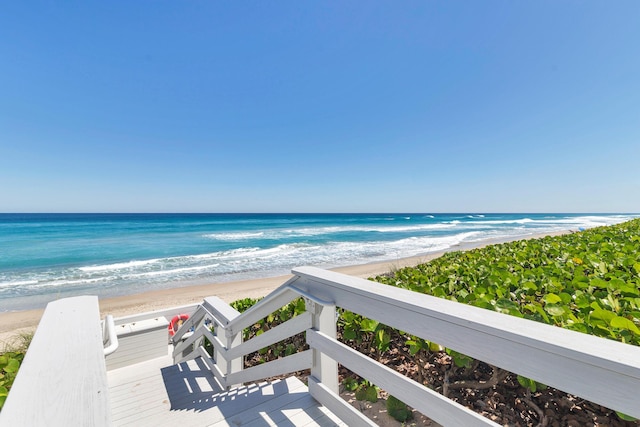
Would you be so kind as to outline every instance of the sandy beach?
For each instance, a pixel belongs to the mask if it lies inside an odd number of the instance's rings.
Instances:
[[[108,314],[118,317],[138,313],[163,309],[176,306],[198,303],[208,296],[216,296],[229,303],[242,298],[256,298],[264,296],[287,281],[292,276],[288,275],[233,282],[215,283],[204,285],[150,291],[137,294],[101,299],[100,304],[101,316]],[[331,270],[358,277],[368,278],[389,272],[399,268],[416,265],[427,262],[440,256],[449,251],[467,250],[504,242],[509,240],[487,240],[471,244],[460,245],[447,251],[436,252],[414,257],[388,261],[335,268]],[[30,310],[0,313],[0,344],[9,342],[18,334],[34,331],[42,315],[44,309]],[[513,240],[538,238],[550,235],[559,235],[569,233],[570,231],[535,235]]]

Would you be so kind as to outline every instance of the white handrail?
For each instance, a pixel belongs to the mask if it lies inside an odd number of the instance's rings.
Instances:
[[[108,342],[110,344],[104,348],[104,353],[105,357],[115,352],[118,348],[119,344],[115,328],[115,323],[112,315],[106,315],[104,322],[104,329],[103,338],[106,334],[106,341],[103,342],[103,344]]]
[[[81,296],[61,299],[49,303],[46,308],[5,403],[0,414],[0,427],[31,426],[109,426],[111,418],[109,391],[103,346],[103,337],[97,296]]]
[[[429,396],[432,405],[410,402],[435,421],[445,425],[458,425],[471,422],[477,425],[496,425],[489,420],[475,415],[448,399],[439,397],[408,378],[392,374],[384,367],[366,360],[366,356],[349,351],[335,339],[335,308],[340,307],[427,340],[432,341],[488,363],[546,384],[631,416],[640,417],[640,398],[636,392],[640,387],[640,347],[625,344],[414,292],[312,267],[304,267],[293,270],[294,277],[244,313],[229,317],[217,314],[228,311],[221,300],[207,299],[207,309],[201,309],[200,330],[176,349],[174,356],[184,357],[185,347],[193,348],[190,358],[207,354],[199,343],[205,338],[212,342],[215,356],[206,362],[216,370],[216,377],[227,387],[234,381],[251,382],[265,378],[274,372],[286,374],[287,361],[270,362],[240,374],[238,364],[247,353],[295,335],[305,323],[307,327],[307,341],[312,352],[291,359],[290,373],[305,365],[311,369],[309,392],[321,403],[336,413],[346,414],[350,424],[367,424],[347,409],[336,392],[337,371],[331,364],[339,363],[356,367],[359,375],[399,393],[409,403],[411,394],[401,390],[413,390],[415,395]],[[246,328],[300,296],[306,299],[308,319],[290,320],[281,326],[243,344],[238,339]],[[214,333],[204,323],[204,317],[210,318]]]

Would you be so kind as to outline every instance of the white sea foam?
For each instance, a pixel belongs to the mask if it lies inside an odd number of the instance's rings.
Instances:
[[[472,221],[465,222],[465,224],[472,224],[493,225],[508,224],[553,225],[557,229],[565,228],[562,226],[580,226],[588,228],[605,225],[612,225],[632,218],[628,216],[602,217],[598,216],[581,216],[579,217],[553,218],[555,217],[539,219],[526,218],[513,220],[494,220]]]
[[[222,233],[205,235],[205,237],[221,241],[236,241],[256,239],[278,240],[279,239],[292,239],[298,237],[312,237],[335,234],[348,233],[358,233],[375,232],[384,233],[405,232],[422,231],[451,228],[454,226],[450,223],[437,223],[433,224],[421,224],[402,226],[347,226],[307,227],[273,230],[251,233]]]
[[[226,241],[232,241],[252,239],[263,237],[265,236],[265,232],[245,232],[243,233],[220,233],[206,234],[204,237],[217,240]]]
[[[50,288],[83,285],[87,285],[95,283],[102,282],[109,278],[100,277],[98,278],[75,278],[54,280],[44,281],[40,281],[36,284],[31,286],[33,288]]]
[[[472,221],[466,221],[465,224],[481,224],[487,225],[510,224],[525,224],[535,222],[535,220],[528,218],[522,218],[524,219],[508,220],[494,220]],[[477,218],[476,216],[472,218]]]
[[[0,288],[6,288],[15,287],[26,286],[35,285],[39,282],[36,280],[9,280],[11,281],[4,282],[0,282]]]
[[[78,269],[85,272],[112,271],[111,270],[129,269],[138,268],[144,266],[161,262],[161,259],[152,259],[148,260],[137,260],[119,263],[91,266],[79,267]]]
[[[179,275],[188,272],[192,272],[212,270],[221,265],[219,264],[210,264],[201,266],[189,267],[177,268],[169,270],[163,270],[132,274],[125,275],[123,278],[130,279],[134,278],[147,277],[168,276],[175,275]]]
[[[545,218],[541,216],[522,217],[515,219],[495,217],[483,218],[478,215],[468,215],[474,218],[459,217],[450,221],[418,223],[419,217],[410,222],[401,217],[396,217],[395,227],[383,217],[377,218],[378,223],[327,225],[314,227],[306,223],[296,226],[289,223],[278,223],[278,227],[242,232],[216,233],[201,233],[197,235],[205,243],[202,253],[180,255],[85,266],[44,269],[0,274],[0,301],[8,296],[52,295],[79,290],[100,294],[104,292],[127,293],[132,289],[141,290],[175,286],[176,284],[262,277],[290,272],[291,268],[302,265],[314,265],[327,268],[355,264],[390,260],[449,249],[466,242],[479,242],[485,240],[524,237],[532,234],[613,224],[636,217],[627,215],[597,216],[589,215]],[[234,245],[227,243],[216,245],[216,241],[240,242],[232,249],[220,250]],[[263,244],[273,238],[273,246]]]

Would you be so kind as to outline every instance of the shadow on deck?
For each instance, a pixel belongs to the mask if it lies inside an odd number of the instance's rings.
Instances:
[[[109,372],[110,395],[114,425],[142,425],[223,426],[335,426],[345,425],[311,397],[306,386],[295,377],[234,388],[228,391],[222,389],[200,358],[174,365],[166,365],[167,359],[162,358]]]

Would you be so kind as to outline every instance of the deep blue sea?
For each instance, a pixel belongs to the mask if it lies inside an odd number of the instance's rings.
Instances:
[[[103,297],[130,294],[149,290],[288,274],[293,266],[312,265],[326,268],[391,260],[449,249],[460,244],[527,236],[534,234],[594,227],[622,222],[637,215],[555,214],[410,214],[0,214],[0,312],[42,307],[50,300],[74,295],[93,294]]]

